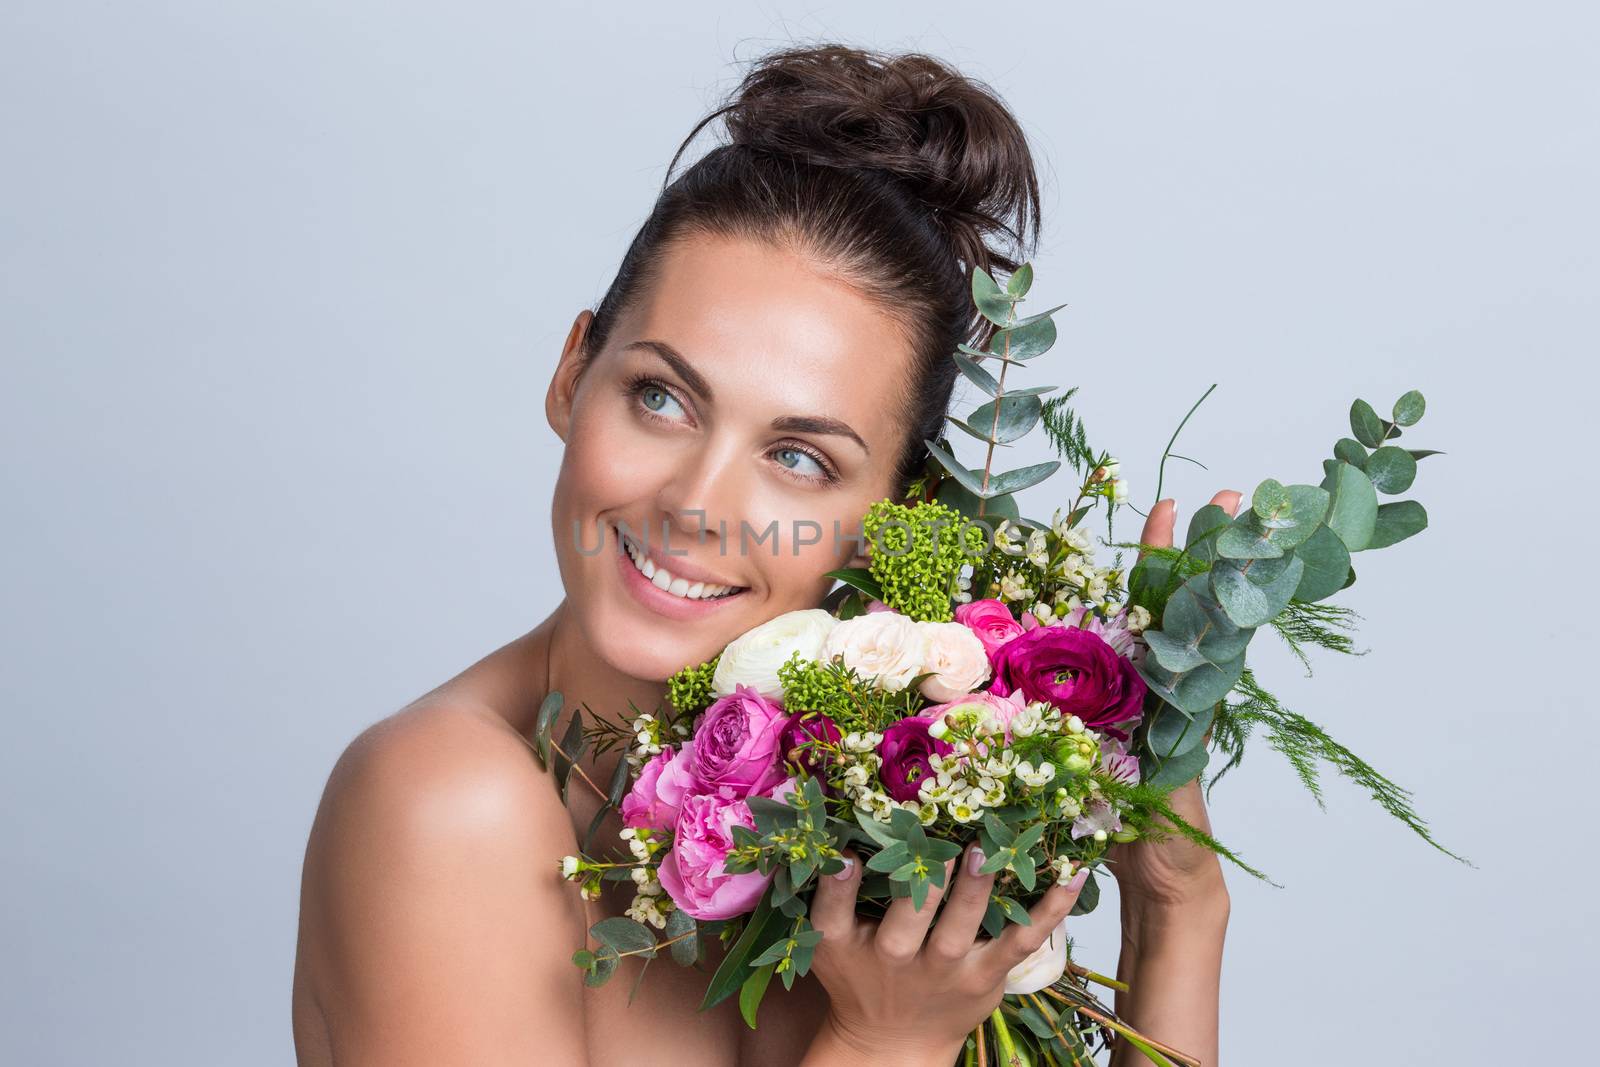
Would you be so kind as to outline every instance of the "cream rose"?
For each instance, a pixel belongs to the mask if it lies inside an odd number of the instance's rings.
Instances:
[[[926,655],[920,672],[934,672],[919,685],[921,693],[936,704],[953,701],[972,692],[990,677],[990,666],[983,642],[963,622],[922,622],[917,624],[924,634],[926,641]]]
[[[877,688],[890,692],[905,689],[914,677],[923,671],[926,658],[927,638],[917,622],[897,612],[880,611],[860,615],[837,623],[824,642],[822,654],[826,661],[840,654],[845,666],[852,668],[864,679],[873,680]]]
[[[783,693],[777,669],[797,651],[805,660],[820,661],[824,641],[839,622],[827,611],[819,608],[792,611],[776,617],[745,632],[728,645],[722,654],[713,673],[712,688],[716,696],[729,696],[742,684],[755,689],[768,699],[781,700]]]

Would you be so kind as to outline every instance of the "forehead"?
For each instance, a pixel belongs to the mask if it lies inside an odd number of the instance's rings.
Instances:
[[[829,274],[816,260],[783,246],[750,239],[696,236],[674,243],[665,256],[659,274],[631,316],[622,344],[645,338],[670,342],[712,383],[718,410],[741,404],[762,418],[784,414],[826,414],[850,423],[873,447],[874,458],[890,452],[904,430],[897,422],[912,351],[899,325],[881,306],[848,280]]]

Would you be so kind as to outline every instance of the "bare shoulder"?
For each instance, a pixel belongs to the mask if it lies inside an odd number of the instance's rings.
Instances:
[[[576,849],[569,817],[526,742],[489,709],[457,704],[430,704],[407,709],[367,729],[349,745],[330,775],[308,843],[304,867],[296,999],[314,997],[339,1062],[509,1063],[519,1054],[576,1041],[570,1062],[581,1063],[581,1003],[569,956],[585,932],[581,906],[559,876],[559,858]]]

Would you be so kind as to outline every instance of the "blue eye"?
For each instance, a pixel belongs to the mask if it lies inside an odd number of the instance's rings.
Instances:
[[[676,407],[680,415],[685,414],[681,405],[669,391],[653,381],[645,380],[633,386],[632,391],[639,401],[652,415],[671,418],[669,405]]]
[[[786,446],[776,450],[774,454],[785,467],[802,473],[806,469],[798,464],[810,464],[811,470],[805,477],[832,480],[832,473],[815,456],[805,450]],[[792,456],[792,461],[784,458]]]

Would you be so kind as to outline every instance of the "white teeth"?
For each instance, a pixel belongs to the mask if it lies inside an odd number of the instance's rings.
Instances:
[[[656,564],[652,559],[645,555],[630,540],[624,540],[624,545],[636,568],[656,586],[677,596],[689,599],[712,599],[737,591],[740,587],[701,582],[691,583],[683,578],[674,576],[669,570]]]

